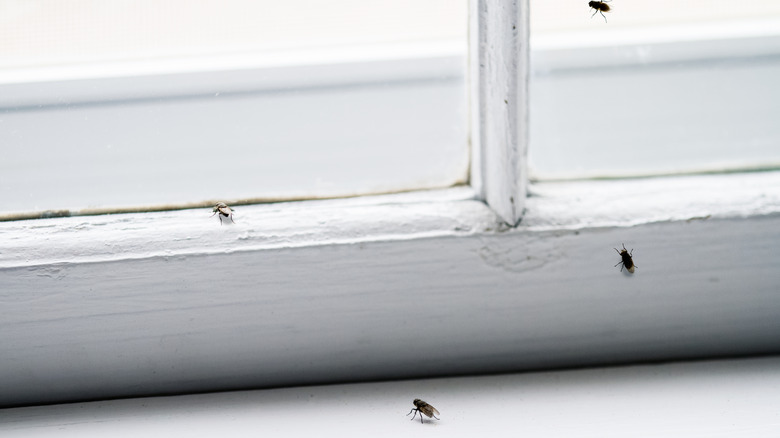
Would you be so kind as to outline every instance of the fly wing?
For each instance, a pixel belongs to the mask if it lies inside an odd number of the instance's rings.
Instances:
[[[224,216],[229,216],[231,213],[232,215],[232,209],[226,205],[223,204],[222,206],[218,206],[218,211]]]
[[[438,410],[432,406],[428,404],[426,404],[426,405],[419,408],[420,411],[425,414],[429,418],[434,416],[434,414],[438,414],[440,415]]]

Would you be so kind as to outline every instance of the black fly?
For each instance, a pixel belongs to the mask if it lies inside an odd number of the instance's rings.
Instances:
[[[614,266],[616,267],[622,264],[621,269],[621,273],[624,266],[629,273],[634,273],[636,266],[633,261],[632,256],[633,248],[630,252],[626,249],[624,243],[622,251],[614,248],[619,254],[621,257],[621,261]]]
[[[609,1],[589,1],[588,5],[590,8],[595,9],[595,11],[592,16],[592,17],[596,15],[596,13],[600,13],[605,18],[605,22],[607,22],[606,16],[604,16],[603,12],[608,12],[611,10],[610,6],[606,4]]]

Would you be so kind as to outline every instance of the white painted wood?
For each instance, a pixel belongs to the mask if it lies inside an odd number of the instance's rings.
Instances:
[[[776,122],[780,117],[780,22],[774,19],[772,28],[756,23],[708,24],[704,30],[694,26],[563,34],[536,38],[531,57],[533,67],[531,83],[531,143],[529,151],[529,175],[538,180],[609,177],[629,177],[774,168],[780,167],[780,126]]]
[[[147,213],[88,216],[20,221],[0,222],[0,268],[71,265],[75,264],[118,261],[156,257],[170,258],[288,248],[357,243],[380,240],[386,241],[416,239],[435,236],[467,234],[496,227],[496,218],[481,202],[473,200],[474,194],[468,186],[450,189],[402,194],[333,200],[267,204],[233,207],[235,224],[221,224],[210,208]]]
[[[261,54],[238,54],[182,59],[159,60],[155,62],[113,63],[102,66],[86,76],[82,66],[63,66],[44,69],[0,72],[0,109],[8,111],[88,104],[119,104],[145,100],[204,97],[290,90],[303,90],[366,85],[404,81],[429,81],[434,78],[463,78],[463,58],[466,51],[465,42],[455,40],[435,43],[391,44],[309,50],[290,50]]]
[[[526,159],[528,136],[529,13],[527,0],[474,0],[471,5],[470,24],[470,55],[472,170],[472,177],[477,191],[505,222],[515,226],[522,217],[526,190]]]
[[[718,23],[698,32],[692,31],[690,25],[677,28],[624,29],[620,32],[596,33],[567,33],[537,36],[532,42],[531,65],[533,75],[571,72],[575,70],[590,69],[624,68],[628,69],[670,67],[671,63],[683,66],[690,63],[724,62],[728,63],[765,60],[777,57],[780,52],[780,18],[773,22],[771,32],[758,23],[732,32],[724,31],[725,23]],[[757,28],[761,31],[752,33]]]
[[[644,437],[776,437],[778,424],[777,406],[780,402],[780,357],[683,363],[507,375],[319,386],[170,397],[146,398],[0,410],[0,433],[4,438],[67,437],[137,437],[141,436],[200,437],[316,436],[321,437],[365,436],[367,432],[373,437],[519,437],[582,437],[605,438]],[[423,424],[407,415],[416,396],[428,401],[440,411],[439,420],[427,421]]]
[[[478,50],[484,30],[479,28],[484,25],[484,20],[480,19],[482,4],[479,0],[469,0],[468,45],[467,74],[468,117],[470,164],[469,183],[479,198],[485,200],[485,187],[483,183],[482,154],[482,117],[484,105],[480,97],[485,94],[481,77],[482,53]]]
[[[610,181],[590,181],[538,183],[531,185],[528,207],[529,212],[522,225],[527,229],[536,231],[564,229],[579,229],[612,227],[629,228],[643,224],[682,221],[686,222],[720,218],[740,218],[749,219],[777,213],[780,208],[780,171],[716,175],[701,175]]]
[[[703,177],[538,185],[533,188],[525,221],[516,230],[507,227],[483,204],[461,191],[438,203],[427,198],[312,202],[304,205],[242,207],[236,210],[236,225],[223,226],[205,210],[1,223],[0,228],[1,372],[5,380],[0,405],[376,379],[386,379],[779,352],[780,302],[776,299],[780,277],[776,259],[780,236],[780,176],[777,172]],[[619,272],[614,248],[623,243],[633,251],[638,271],[633,275]]]
[[[780,272],[775,268],[780,235],[780,177],[777,172],[701,177],[532,185],[522,225],[512,228],[466,188],[434,194],[242,207],[236,209],[236,225],[222,226],[204,210],[0,223],[0,373],[3,377],[2,406],[113,397],[473,373],[780,352],[780,304],[777,299]],[[620,273],[613,248],[623,243],[635,252],[636,274]],[[485,154],[479,175],[486,176],[478,194],[489,193]],[[480,425],[489,424],[486,413],[479,411]]]
[[[4,202],[0,207],[0,216],[57,210],[112,209],[185,205],[209,200],[296,199],[360,195],[446,187],[467,183],[469,162],[464,72],[464,49],[458,55],[401,57],[400,53],[385,54],[390,59],[374,58],[330,63],[316,66],[261,66],[236,70],[0,86],[2,115],[0,189]]]

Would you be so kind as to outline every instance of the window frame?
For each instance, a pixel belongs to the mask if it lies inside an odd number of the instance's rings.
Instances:
[[[753,29],[741,23],[732,29],[709,25],[688,34],[679,29],[642,28],[632,35],[629,29],[612,33],[582,32],[537,38],[533,53],[532,129],[530,180],[569,180],[593,178],[632,178],[644,176],[764,170],[778,168],[780,156],[775,145],[780,138],[780,129],[775,129],[774,119],[778,110],[775,74],[780,68],[780,34],[755,19]],[[715,92],[725,83],[741,83],[746,85]]]
[[[527,133],[527,1],[472,0],[471,45],[477,52],[469,67],[472,95],[472,185],[448,190],[362,198],[244,206],[236,213],[237,226],[220,226],[207,209],[35,220],[0,223],[0,299],[6,311],[0,368],[10,383],[3,391],[0,406],[137,396],[368,380],[511,371],[632,362],[780,352],[780,307],[774,293],[780,280],[774,249],[780,244],[780,179],[777,172],[648,179],[534,184],[526,193],[525,152]],[[638,268],[634,275],[619,272],[613,248],[623,243],[634,252]],[[514,69],[497,68],[500,56],[508,56]],[[491,134],[498,126],[511,131],[508,137]]]
[[[331,48],[315,55],[312,50],[263,54],[204,57],[193,60],[171,60],[158,64],[134,63],[100,65],[90,78],[78,66],[56,69],[45,78],[40,71],[16,72],[0,78],[0,112],[10,115],[0,122],[21,124],[22,129],[8,129],[4,136],[13,150],[10,170],[0,177],[0,184],[13,196],[0,214],[0,221],[42,217],[122,213],[204,207],[219,200],[238,205],[291,200],[320,199],[447,187],[468,182],[467,126],[442,132],[452,125],[450,117],[467,118],[464,65],[465,38],[461,41]],[[401,178],[390,169],[403,167],[404,154],[418,154],[413,140],[404,149],[389,135],[377,138],[382,129],[392,130],[388,124],[355,129],[347,123],[329,123],[328,112],[335,118],[364,117],[363,127],[386,114],[407,114],[399,120],[415,134],[420,146],[430,144],[435,152],[425,155],[428,165],[408,166]],[[275,113],[308,117],[307,128],[291,136],[285,128],[270,129]],[[63,153],[62,139],[96,124],[102,128],[97,135],[86,138],[77,154]],[[322,155],[322,141],[343,136],[339,157],[346,161],[344,167]],[[279,162],[310,174],[303,184],[290,183],[286,173],[268,163]],[[348,162],[372,150],[362,146],[370,141],[381,149],[371,153],[373,173]],[[454,107],[432,99],[421,105],[422,92],[440,96],[460,102]],[[388,106],[356,95],[397,97]],[[332,110],[325,96],[336,96],[343,112]],[[25,132],[37,141],[34,150],[25,152]],[[111,184],[97,185],[92,180],[115,174]],[[79,159],[95,161],[78,173],[70,169],[83,163]],[[231,175],[229,188],[219,183],[218,175]],[[34,130],[37,124],[51,124],[52,129]],[[288,152],[280,152],[277,143],[288,144]],[[192,124],[213,117],[213,123]],[[54,180],[57,190],[45,191]],[[149,123],[148,129],[138,130],[139,124]],[[171,167],[164,164],[174,161],[182,165]],[[441,165],[431,173],[432,162]],[[439,160],[446,153],[449,161]],[[308,105],[303,110],[293,105]]]

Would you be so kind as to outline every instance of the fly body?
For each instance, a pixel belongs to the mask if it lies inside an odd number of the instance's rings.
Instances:
[[[219,220],[222,225],[223,218],[230,218],[231,222],[235,223],[232,218],[233,213],[232,209],[223,202],[218,202],[213,208],[213,212],[212,217],[218,214]]]
[[[412,420],[416,417],[417,413],[421,414],[420,415],[421,423],[423,423],[423,414],[430,418],[434,418],[439,419],[435,414],[440,414],[438,410],[426,402],[419,399],[414,399],[413,402],[414,406],[407,415],[414,413]]]
[[[635,268],[637,267],[634,263],[632,258],[633,248],[630,253],[626,248],[624,244],[622,244],[623,248],[621,251],[616,248],[614,248],[619,254],[621,257],[621,261],[616,264],[615,267],[622,264],[621,269],[621,273],[624,267],[628,272],[633,273],[635,272]]]
[[[608,6],[608,1],[589,1],[588,6],[595,10],[592,17],[596,15],[596,13],[601,13],[607,23],[606,15],[604,16],[603,12],[609,12],[611,9],[609,5]]]

